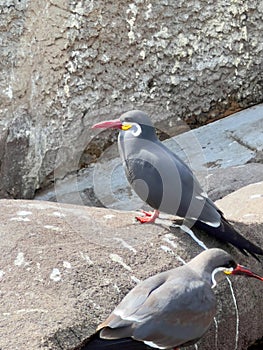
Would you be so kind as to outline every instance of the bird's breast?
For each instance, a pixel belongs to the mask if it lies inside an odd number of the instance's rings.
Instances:
[[[125,164],[125,170],[127,178],[134,190],[141,199],[152,207],[156,209],[160,207],[162,201],[163,195],[163,183],[161,175],[157,169],[149,162],[145,160],[137,158],[130,159],[126,159]]]

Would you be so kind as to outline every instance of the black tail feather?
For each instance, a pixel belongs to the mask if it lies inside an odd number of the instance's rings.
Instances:
[[[134,340],[131,338],[126,338],[113,340],[101,339],[98,334],[99,333],[95,333],[95,334],[85,340],[79,345],[72,350],[129,350],[151,350],[153,349],[142,342]]]
[[[253,243],[244,237],[238,232],[235,229],[223,216],[221,219],[221,225],[218,227],[213,227],[200,221],[195,221],[194,227],[195,227],[204,231],[218,239],[224,242],[228,242],[240,250],[244,255],[248,255],[247,252],[252,256],[259,261],[258,255],[263,255],[263,249]]]

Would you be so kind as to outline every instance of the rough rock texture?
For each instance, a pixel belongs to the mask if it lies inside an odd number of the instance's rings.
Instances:
[[[244,187],[238,191],[231,194],[222,199],[217,201],[217,204],[222,211],[227,214],[227,218],[232,221],[240,221],[245,224],[262,223],[263,219],[261,210],[261,206],[263,199],[263,181],[258,183],[251,184],[248,186]],[[239,205],[235,205],[235,200],[238,198]]]
[[[143,279],[153,274],[182,264],[182,259],[187,261],[202,250],[187,234],[175,229],[169,228],[169,221],[159,221],[159,224],[142,226],[133,221],[134,212],[122,212],[98,208],[92,208],[40,201],[1,200],[0,245],[1,250],[0,265],[0,308],[1,350],[35,350],[39,349],[60,350],[71,349],[95,330],[97,324],[102,321],[139,279]],[[263,285],[260,281],[231,276],[231,283],[227,281],[220,283],[217,288],[218,310],[215,323],[201,342],[199,348],[204,350],[218,349],[233,350],[244,350],[263,335],[262,315],[263,311]],[[237,225],[245,236],[262,245],[262,200],[263,182],[242,189],[221,200],[218,204]],[[236,249],[220,243],[199,232],[198,236],[209,247],[217,246],[225,248],[241,263],[262,274],[262,265],[252,258],[242,256]]]
[[[90,145],[91,137],[88,128],[98,118],[114,116],[127,109],[143,106],[146,111],[155,113],[155,120],[161,125],[169,118],[170,133],[174,134],[179,117],[191,124],[199,125],[209,120],[219,118],[243,108],[262,101],[262,63],[263,51],[261,43],[263,27],[262,19],[263,7],[261,0],[246,1],[240,0],[229,3],[222,0],[216,2],[200,0],[178,1],[163,0],[154,2],[137,0],[129,2],[123,0],[116,2],[110,1],[14,0],[2,0],[0,6],[0,48],[1,69],[0,82],[0,145],[1,197],[32,198],[36,189],[52,182],[54,169],[59,170],[56,174],[61,177],[80,166],[76,161],[87,147],[84,164],[89,163],[102,146],[95,142]],[[56,157],[59,149],[64,149],[63,156]],[[61,167],[67,161],[67,167]]]

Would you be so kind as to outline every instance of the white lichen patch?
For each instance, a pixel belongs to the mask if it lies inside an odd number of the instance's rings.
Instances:
[[[104,54],[101,56],[101,62],[104,63],[108,63],[110,61],[110,57],[108,55]]]
[[[165,242],[170,244],[173,248],[177,248],[177,244],[174,242],[174,238],[172,234],[165,234],[165,235],[162,240],[165,241]]]
[[[16,314],[21,314],[36,313],[48,313],[48,310],[42,309],[35,309],[31,308],[33,309],[20,309],[15,311]]]
[[[184,265],[185,263],[186,265],[186,261],[177,254],[169,247],[165,245],[161,245],[161,247],[160,248],[165,252],[174,256],[178,261]],[[166,236],[163,240],[168,243],[171,244],[172,247],[175,248],[177,247],[177,245],[167,237]],[[169,236],[169,234],[165,235],[168,236]]]
[[[124,240],[120,238],[115,238],[113,239],[119,242],[120,242],[123,247],[128,249],[134,253],[137,253],[136,249],[130,245]]]
[[[20,217],[16,217],[10,218],[10,221],[16,221],[23,222],[27,222],[31,221],[28,217],[24,217],[18,216]]]
[[[181,81],[181,78],[178,76],[172,75],[170,76],[171,84],[175,85],[179,85]]]
[[[25,216],[32,215],[32,212],[30,211],[19,211],[18,210],[17,215],[21,216]]]
[[[94,302],[92,302],[93,307],[98,310],[101,309],[100,305]]]
[[[60,229],[61,228],[51,225],[44,225],[44,228],[55,231],[59,231]]]
[[[19,309],[12,312],[5,312],[0,315],[7,317],[6,316],[18,315],[21,314],[38,313],[48,313],[48,310],[44,309],[41,309],[33,308],[31,309]]]
[[[136,5],[137,4],[129,4],[129,7],[126,12],[127,16],[126,20],[129,25],[130,29],[128,33],[129,42],[130,44],[134,42],[135,40],[135,34],[133,30],[134,25],[136,20],[137,12],[138,14],[138,9]]]
[[[5,272],[2,270],[0,270],[0,281],[3,279]]]
[[[61,212],[56,211],[52,213],[55,217],[66,217],[66,215],[65,214]]]
[[[141,50],[139,54],[140,57],[143,61],[145,59],[146,55],[146,51],[145,50]]]
[[[135,276],[133,274],[131,277],[131,280],[137,284],[142,281]]]
[[[71,263],[67,261],[63,261],[63,267],[68,268],[66,269],[71,269],[72,268]]]
[[[82,252],[80,252],[80,256],[90,265],[93,265],[94,263],[87,254],[86,254]]]
[[[50,204],[52,202],[38,201],[40,202],[32,201],[32,204],[31,202],[27,203],[29,204],[23,205],[21,203],[20,208],[30,208],[42,210],[52,209],[55,210],[57,209],[57,206]]]
[[[9,85],[5,90],[4,88],[3,93],[7,95],[10,100],[13,98],[13,89],[11,85]]]
[[[23,252],[19,252],[17,255],[16,259],[14,261],[14,265],[17,266],[22,266],[26,264],[26,263],[25,259],[24,254]]]
[[[104,215],[103,218],[107,219],[111,219],[115,217],[115,215],[111,214],[106,214],[108,215]]]
[[[253,194],[255,195],[251,195],[250,198],[251,199],[255,199],[263,197],[263,195],[261,194]]]
[[[61,279],[61,274],[58,268],[53,268],[53,269],[50,275],[50,279],[56,282],[60,281]]]
[[[179,33],[178,37],[177,38],[177,42],[178,46],[183,47],[185,47],[189,42],[189,41],[188,37],[183,34],[184,33]]]
[[[26,216],[32,215],[32,212],[30,211],[22,210],[15,213],[19,216],[15,217],[13,217],[9,220],[12,221],[16,221],[23,222],[21,221],[28,222],[31,220]]]
[[[245,214],[241,217],[245,218],[249,218],[256,217],[256,215],[251,213],[246,213],[248,214]]]
[[[152,11],[152,5],[150,2],[147,6],[147,10],[145,11],[144,16],[145,20],[147,20],[151,17]]]
[[[180,68],[180,64],[179,61],[176,61],[174,65],[171,70],[172,75],[173,74],[177,72],[177,70],[181,69]]]
[[[70,78],[70,76],[67,76],[64,80],[64,90],[66,97],[70,97],[70,88],[68,84],[68,82]]]
[[[160,248],[165,252],[170,254],[174,254],[173,250],[169,247],[164,245],[160,245],[162,246]]]
[[[165,26],[161,26],[160,30],[154,34],[154,37],[159,38],[166,39],[170,38],[170,36],[169,29]],[[179,35],[180,37],[180,34]]]
[[[82,16],[85,12],[85,8],[84,10],[82,2],[77,2],[76,6],[74,10],[74,12],[75,12],[80,15]],[[92,3],[92,9],[93,7],[93,1],[90,1],[91,5]]]
[[[115,262],[116,262],[126,269],[126,270],[131,271],[132,271],[131,267],[129,266],[124,262],[122,257],[117,254],[110,254],[110,259]]]
[[[117,284],[115,283],[113,286],[113,288],[117,291],[115,292],[120,293],[120,290]]]

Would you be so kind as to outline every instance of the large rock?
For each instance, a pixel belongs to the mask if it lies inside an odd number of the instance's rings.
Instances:
[[[134,212],[116,211],[108,209],[69,205],[42,201],[1,200],[0,245],[1,250],[0,265],[1,292],[0,305],[1,314],[0,323],[1,334],[0,341],[1,350],[71,349],[95,330],[97,324],[102,321],[123,297],[138,281],[156,273],[180,265],[183,261],[187,261],[201,251],[201,247],[185,233],[169,227],[170,221],[160,221],[154,225],[141,225],[134,222]],[[215,322],[208,333],[201,342],[200,348],[204,350],[218,349],[233,350],[244,350],[263,334],[262,314],[263,310],[263,285],[260,281],[232,276],[231,280],[220,283],[217,288],[218,310]],[[235,192],[218,203],[222,209],[225,205],[231,219],[239,222],[237,226],[244,235],[253,241],[263,245],[262,236],[262,182]],[[236,249],[220,243],[202,234],[197,235],[209,247],[218,246],[230,251],[239,262],[262,274],[262,265],[251,257],[244,257]],[[240,211],[235,214],[235,208]]]
[[[105,135],[103,143],[91,142],[92,138],[89,127],[100,118],[111,118],[127,109],[142,107],[151,114],[161,129],[168,125],[168,134],[175,135],[179,118],[192,125],[199,125],[211,120],[217,119],[246,107],[262,102],[262,59],[263,55],[261,42],[263,5],[261,0],[242,1],[238,0],[226,5],[225,0],[213,1],[173,1],[162,0],[154,3],[137,0],[129,3],[123,0],[116,2],[95,1],[31,0],[2,0],[0,5],[1,23],[0,127],[1,143],[1,197],[32,198],[37,189],[53,182],[55,169],[58,179],[88,163],[110,142]],[[56,154],[63,148],[63,156]],[[8,132],[2,135],[2,128]],[[85,157],[80,156],[85,149]]]

